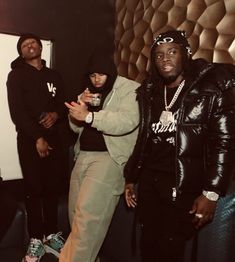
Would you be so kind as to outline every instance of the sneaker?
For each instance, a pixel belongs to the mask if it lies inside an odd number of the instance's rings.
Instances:
[[[26,255],[23,259],[22,262],[39,262],[41,258],[45,253],[45,249],[43,244],[41,240],[35,238],[31,238],[30,241]]]
[[[49,253],[53,253],[51,254],[55,255],[58,259],[59,257],[60,252],[64,245],[65,241],[62,236],[62,232],[58,232],[57,234],[52,234],[46,237],[46,239],[44,243],[44,247],[46,252]]]

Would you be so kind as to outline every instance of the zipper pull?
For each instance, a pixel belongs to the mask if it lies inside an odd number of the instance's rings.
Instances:
[[[175,201],[176,200],[177,192],[175,187],[173,187],[172,190],[172,201]]]

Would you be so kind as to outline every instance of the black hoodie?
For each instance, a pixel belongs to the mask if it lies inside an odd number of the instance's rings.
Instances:
[[[113,87],[115,81],[117,77],[117,70],[112,57],[107,54],[102,52],[99,52],[93,55],[89,63],[89,67],[87,71],[85,82],[85,88],[89,88],[91,93],[102,93],[101,102],[99,106],[88,106],[88,110],[91,112],[98,111],[102,110],[104,101],[107,96],[111,91]],[[80,146],[81,150],[90,151],[108,151],[101,131],[99,131],[95,128],[88,124],[84,124],[84,129],[81,135],[80,140]],[[107,75],[107,79],[103,86],[98,88],[94,87],[89,77],[91,73],[102,73]]]
[[[48,131],[39,124],[40,118],[45,112],[57,112],[59,118],[53,128],[55,128],[61,120],[66,119],[66,112],[64,104],[64,85],[61,76],[55,71],[46,67],[44,59],[42,69],[38,70],[34,67],[26,63],[23,58],[19,57],[11,63],[12,71],[9,73],[7,81],[8,100],[11,117],[16,127],[16,131],[33,139],[36,140],[44,135]]]

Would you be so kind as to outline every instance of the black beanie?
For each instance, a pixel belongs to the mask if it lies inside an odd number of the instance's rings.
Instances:
[[[94,53],[89,62],[88,69],[88,74],[93,73],[101,73],[106,74],[110,76],[115,76],[117,75],[117,71],[112,55],[104,52],[99,52],[101,51]]]
[[[186,33],[185,31],[177,30],[169,30],[158,35],[154,40],[152,46],[152,48],[165,43],[169,43],[172,42],[181,45],[185,50],[188,55],[190,55],[192,54],[190,46],[188,41],[186,37]]]
[[[27,39],[30,39],[31,38],[36,40],[38,44],[42,47],[42,43],[39,37],[36,35],[29,33],[21,35],[17,43],[17,50],[20,56],[22,55],[21,46],[23,42]]]

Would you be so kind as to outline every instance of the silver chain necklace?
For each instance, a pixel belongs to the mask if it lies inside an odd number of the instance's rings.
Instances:
[[[172,123],[174,122],[174,118],[172,112],[170,110],[175,103],[177,99],[185,84],[185,80],[183,80],[178,87],[169,105],[167,105],[167,88],[165,85],[164,90],[164,98],[165,110],[163,110],[161,114],[159,119],[161,123],[163,126],[167,126]]]

